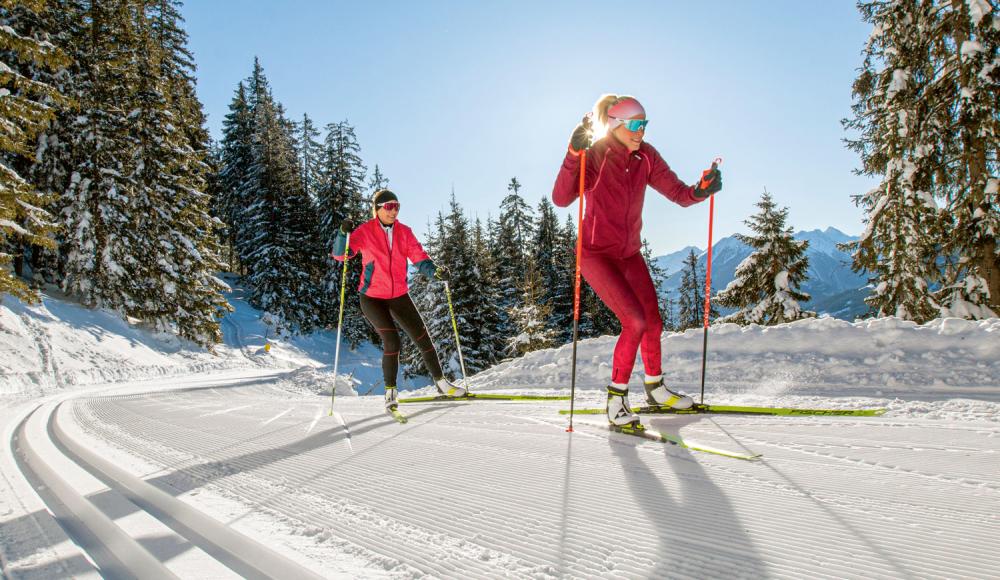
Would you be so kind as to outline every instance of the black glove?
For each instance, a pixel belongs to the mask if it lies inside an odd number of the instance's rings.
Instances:
[[[701,179],[695,188],[694,195],[700,198],[706,198],[722,189],[722,181],[721,172],[714,162],[712,168],[708,170],[704,171]]]
[[[344,234],[348,234],[352,232],[354,228],[353,221],[349,218],[345,218],[340,225],[340,229]]]
[[[578,153],[584,150],[589,149],[592,143],[592,122],[589,114],[584,116],[581,122],[574,130],[571,136],[570,144],[570,148],[574,153]]]
[[[448,271],[446,267],[442,266],[436,266],[434,276],[437,280],[444,281],[448,281]]]

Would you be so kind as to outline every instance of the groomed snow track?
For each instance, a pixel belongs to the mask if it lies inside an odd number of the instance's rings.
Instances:
[[[254,540],[243,535],[107,460],[67,434],[59,422],[64,403],[52,403],[36,408],[19,424],[11,441],[11,449],[20,469],[67,534],[84,552],[103,578],[186,578],[193,572],[202,577],[279,578],[321,578],[314,573]],[[139,541],[149,535],[150,527],[158,528],[157,545],[172,544],[181,548],[166,552],[160,548],[156,554]],[[166,561],[181,551],[198,551],[173,570]],[[120,527],[107,513],[128,514],[132,522]],[[96,483],[77,470],[83,470],[108,487],[93,493]],[[137,512],[145,512],[149,518],[135,518]]]
[[[983,578],[1000,576],[1000,554],[993,548],[1000,531],[999,426],[986,421],[940,421],[910,418],[678,416],[645,418],[650,427],[724,449],[764,453],[762,461],[748,463],[606,432],[601,417],[576,417],[576,433],[566,434],[561,403],[466,402],[403,406],[411,421],[402,426],[383,413],[379,397],[337,397],[337,417],[329,417],[329,398],[288,393],[268,378],[238,381],[206,381],[195,387],[75,398],[42,407],[20,426],[17,441],[52,445],[68,462],[84,464],[97,481],[83,500],[107,505],[114,494],[123,503],[112,512],[139,511],[177,537],[169,543],[190,559],[187,568],[136,540],[154,559],[128,565],[107,546],[88,551],[104,572],[148,576],[146,566],[163,565],[156,575],[192,576],[186,570],[210,565],[232,576],[307,577],[577,578]],[[259,564],[265,543],[279,553],[276,570]],[[93,531],[91,515],[60,516],[56,500],[49,507],[67,523],[82,522]],[[37,458],[24,457],[21,464],[38,478]],[[219,525],[238,536],[234,548],[218,529]],[[77,481],[59,464],[50,467],[65,479]],[[50,463],[51,451],[35,450]],[[202,578],[219,576],[201,567]]]

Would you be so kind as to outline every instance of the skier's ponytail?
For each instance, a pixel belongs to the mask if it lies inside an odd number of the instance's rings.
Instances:
[[[598,99],[593,108],[594,113],[600,125],[606,129],[608,126],[608,109],[624,97],[613,94],[604,94]]]

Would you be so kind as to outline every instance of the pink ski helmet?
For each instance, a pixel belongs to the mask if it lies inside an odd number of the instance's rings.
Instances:
[[[622,124],[622,121],[637,115],[641,115],[645,116],[645,111],[642,105],[634,97],[624,97],[613,104],[607,111],[609,131]]]

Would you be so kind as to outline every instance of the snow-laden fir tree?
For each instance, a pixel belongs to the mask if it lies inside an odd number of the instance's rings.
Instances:
[[[484,226],[477,217],[472,233],[471,248],[478,272],[479,286],[477,290],[478,300],[481,305],[479,337],[481,355],[486,364],[476,370],[482,370],[503,359],[504,337],[501,330],[503,319],[499,310],[496,306],[500,301],[500,289],[497,283],[497,266],[500,258],[490,251],[489,225]]]
[[[389,187],[389,180],[382,172],[378,164],[376,164],[368,181],[368,190],[369,196],[382,189],[385,189]]]
[[[321,178],[318,194],[319,235],[323,244],[326,267],[322,282],[327,326],[336,325],[343,264],[329,258],[337,231],[345,218],[351,220],[355,227],[372,218],[371,196],[366,193],[365,176],[366,170],[360,155],[361,150],[353,127],[346,121],[327,124],[321,167]],[[353,347],[361,341],[377,339],[370,327],[366,322],[360,310],[358,290],[361,272],[359,260],[352,260],[348,267],[344,312],[344,335]]]
[[[166,85],[165,92],[178,121],[178,129],[187,137],[190,146],[197,154],[204,154],[209,140],[208,132],[205,126],[207,119],[202,106],[196,95],[195,87],[196,83],[195,75],[196,67],[193,55],[187,47],[188,41],[187,34],[183,27],[184,20],[180,13],[182,3],[178,0],[144,0],[144,4],[151,29],[153,42],[163,53],[164,57],[159,62],[159,69]]]
[[[854,86],[854,117],[844,124],[859,134],[847,143],[862,156],[861,174],[882,176],[882,184],[855,199],[866,212],[866,229],[859,241],[853,244],[855,270],[871,272],[874,291],[867,301],[877,316],[894,315],[922,322],[939,315],[990,316],[988,288],[998,285],[996,236],[998,219],[996,167],[1000,66],[997,57],[998,20],[995,2],[983,0],[886,0],[858,3],[863,17],[874,26],[864,52],[865,60]]]
[[[508,193],[501,202],[495,235],[495,252],[504,258],[498,262],[497,272],[503,300],[498,306],[505,314],[520,303],[520,290],[530,254],[530,247],[533,237],[534,216],[531,208],[520,194],[521,184],[515,176],[507,186]],[[508,319],[504,333],[507,338],[514,334]]]
[[[928,283],[940,283],[940,274],[937,262],[945,215],[939,216],[933,191],[937,169],[943,165],[943,151],[938,145],[941,128],[933,117],[934,100],[930,84],[936,73],[930,54],[930,35],[925,33],[934,27],[933,6],[924,2],[859,3],[862,15],[875,26],[865,49],[865,60],[854,86],[854,118],[844,123],[861,134],[848,145],[862,156],[862,174],[884,176],[881,185],[854,199],[866,212],[866,228],[859,240],[848,245],[854,252],[854,270],[870,272],[873,290],[866,302],[877,316],[893,315],[922,322],[934,317],[939,307],[931,295]]]
[[[305,113],[297,128],[298,135],[297,146],[300,168],[300,180],[307,196],[316,203],[319,186],[322,181],[322,160],[323,146],[318,140],[320,134],[309,115]]]
[[[128,116],[134,109],[136,87],[143,72],[138,65],[141,60],[135,5],[125,0],[86,4],[83,20],[86,24],[79,37],[74,39],[74,56],[80,71],[74,82],[72,96],[78,103],[80,114],[73,117],[66,131],[72,141],[71,171],[60,201],[60,224],[64,237],[60,250],[63,272],[63,290],[77,296],[85,305],[110,309],[124,314],[135,310],[141,302],[141,278],[134,277],[146,249],[142,224],[150,215],[137,213],[142,204],[137,202],[132,121]]]
[[[56,106],[66,103],[64,96],[37,71],[50,73],[69,64],[68,57],[49,41],[53,32],[44,28],[40,13],[50,10],[45,1],[19,2],[1,0],[0,5],[0,116],[3,120],[4,129],[0,141],[0,298],[7,293],[29,301],[37,299],[37,294],[10,269],[11,261],[20,261],[25,245],[54,248],[52,216],[44,209],[51,199],[27,178],[31,159],[36,151],[37,138],[55,117]]]
[[[206,188],[206,178],[209,168],[204,159],[208,146],[208,135],[198,124],[205,119],[198,106],[187,101],[193,94],[193,66],[184,46],[187,37],[177,26],[177,15],[171,1],[151,3],[146,18],[139,18],[136,29],[140,39],[139,66],[146,74],[140,74],[130,118],[135,147],[132,151],[135,189],[132,193],[137,215],[147,216],[142,238],[144,245],[134,277],[141,280],[141,300],[131,314],[162,330],[174,331],[201,344],[213,344],[221,339],[218,316],[229,308],[221,294],[225,286],[214,275],[221,267]]]
[[[255,60],[254,70],[247,82],[247,94],[252,123],[251,146],[251,161],[241,196],[249,203],[243,210],[239,227],[245,234],[237,235],[238,251],[246,273],[244,280],[253,306],[276,316],[283,330],[308,331],[319,324],[320,306],[317,282],[321,252],[317,242],[315,208],[301,185],[297,159],[293,143],[293,125],[283,116],[281,107],[274,99],[259,61]]]
[[[515,334],[508,339],[507,351],[509,355],[516,357],[537,350],[555,346],[556,331],[546,325],[551,313],[551,305],[544,303],[544,291],[543,280],[539,269],[535,266],[533,258],[529,258],[527,270],[524,275],[521,288],[521,299],[518,305],[511,308],[509,314]]]
[[[936,2],[938,24],[931,31],[933,60],[938,73],[931,83],[936,103],[949,105],[934,109],[935,124],[941,127],[938,145],[942,150],[945,164],[936,194],[943,199],[949,218],[941,250],[945,256],[955,258],[946,269],[943,286],[935,293],[942,315],[976,319],[997,316],[1000,311],[1000,246],[996,243],[1000,232],[1000,173],[997,163],[1000,144],[1000,4],[994,0],[947,1]]]
[[[66,99],[49,99],[45,104],[54,113],[54,117],[37,137],[31,158],[21,158],[21,164],[15,163],[15,168],[53,203],[46,206],[58,228],[62,220],[60,213],[60,198],[68,186],[71,174],[74,170],[73,144],[78,139],[73,127],[79,116],[76,98],[81,90],[80,41],[89,31],[84,15],[83,2],[76,0],[48,0],[40,5],[42,9],[34,10],[30,6],[38,4],[15,2],[8,12],[12,28],[21,35],[37,39],[55,47],[67,57],[66,65],[53,68],[28,62],[9,63],[12,69],[37,82],[51,86]],[[21,252],[15,252],[15,266],[18,266],[18,255],[23,255],[30,265],[33,279],[61,285],[63,276],[59,247],[53,248],[28,243],[21,245]],[[62,233],[56,233],[57,244],[62,238]],[[31,165],[26,170],[23,162]]]
[[[475,233],[469,226],[469,222],[453,192],[449,204],[449,211],[443,223],[444,228],[438,239],[438,248],[432,257],[436,264],[446,267],[454,314],[460,337],[463,357],[467,372],[477,372],[490,366],[496,361],[495,350],[487,334],[495,324],[495,317],[490,316],[489,310],[495,307],[490,298],[496,294],[489,286],[480,266],[481,256],[477,255]],[[444,343],[443,353],[456,353],[446,357],[442,354],[442,362],[448,361],[451,368],[458,369],[457,354],[453,339]],[[448,302],[442,288],[438,297],[438,302]]]
[[[741,324],[773,325],[816,316],[814,312],[804,311],[799,303],[810,300],[810,296],[800,290],[801,284],[807,279],[808,261],[806,254],[809,241],[798,241],[793,238],[792,228],[787,226],[788,208],[778,208],[770,194],[765,192],[756,206],[761,210],[744,222],[753,233],[734,235],[739,241],[754,249],[737,267],[734,279],[714,298],[720,306],[738,309],[721,320]]]
[[[242,244],[242,240],[248,233],[243,226],[243,212],[250,202],[250,193],[253,182],[251,170],[254,166],[252,146],[253,120],[244,82],[240,81],[229,105],[229,111],[223,120],[222,127],[223,136],[219,148],[219,173],[216,179],[218,190],[213,199],[213,213],[225,224],[220,234],[230,256],[238,256],[236,248]],[[242,274],[246,271],[241,266],[232,270]],[[232,268],[237,261],[230,257],[229,262]]]
[[[556,333],[553,339],[557,341],[565,334],[561,327],[565,313],[555,313],[556,303],[564,303],[566,296],[559,293],[566,291],[566,281],[563,275],[564,266],[558,261],[562,258],[559,246],[561,239],[560,224],[553,205],[548,196],[543,196],[539,203],[537,217],[534,227],[534,235],[531,255],[532,261],[543,290],[538,299],[548,312],[544,325]]]

